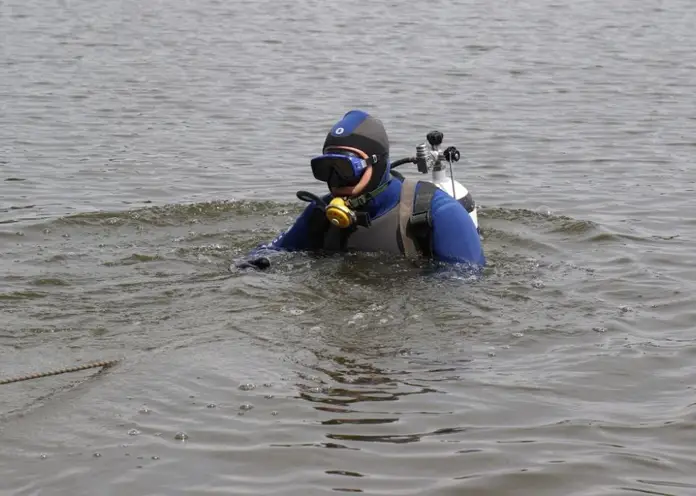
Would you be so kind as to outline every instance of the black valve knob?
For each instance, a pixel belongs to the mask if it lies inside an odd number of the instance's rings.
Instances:
[[[436,131],[432,131],[427,134],[426,138],[430,145],[434,147],[437,146],[441,145],[444,137],[442,132]]]
[[[451,162],[458,162],[460,158],[460,152],[453,146],[451,146],[446,149],[445,149],[443,153],[445,158],[446,159]]]

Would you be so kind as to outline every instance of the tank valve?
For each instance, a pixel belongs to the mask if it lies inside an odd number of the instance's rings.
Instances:
[[[416,163],[418,171],[424,174],[428,172],[429,159],[430,155],[425,143],[422,143],[416,146]]]

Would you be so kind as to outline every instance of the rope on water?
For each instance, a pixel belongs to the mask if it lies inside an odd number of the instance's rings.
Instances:
[[[115,360],[100,361],[77,366],[54,370],[46,372],[31,374],[0,380],[0,385],[14,383],[34,379],[57,375],[79,371],[94,368],[108,368],[114,365],[120,361],[120,359],[113,359]]]

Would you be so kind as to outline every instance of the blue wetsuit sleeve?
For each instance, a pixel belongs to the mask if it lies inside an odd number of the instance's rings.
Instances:
[[[482,267],[486,265],[486,260],[479,235],[473,220],[461,204],[442,190],[438,189],[431,200],[432,238],[434,259],[450,263],[463,263],[475,265]]]
[[[305,209],[295,221],[291,227],[286,231],[282,232],[274,239],[270,242],[258,246],[255,250],[294,251],[299,251],[307,249],[309,245],[309,233],[310,219],[316,203],[312,202]]]
[[[240,261],[235,264],[238,268],[245,268],[253,265],[260,268],[270,263],[267,259],[275,254],[287,251],[300,251],[308,249],[309,245],[309,234],[310,220],[315,206],[315,202],[311,202],[288,230],[279,234],[276,238],[269,242],[258,245],[253,249]],[[266,262],[261,261],[265,258]]]

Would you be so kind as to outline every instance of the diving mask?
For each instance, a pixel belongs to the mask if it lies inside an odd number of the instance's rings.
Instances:
[[[367,167],[374,164],[378,161],[378,157],[374,155],[365,159],[361,157],[356,153],[346,150],[336,150],[311,159],[311,166],[314,177],[318,180],[327,183],[329,187],[355,186],[358,183]]]

